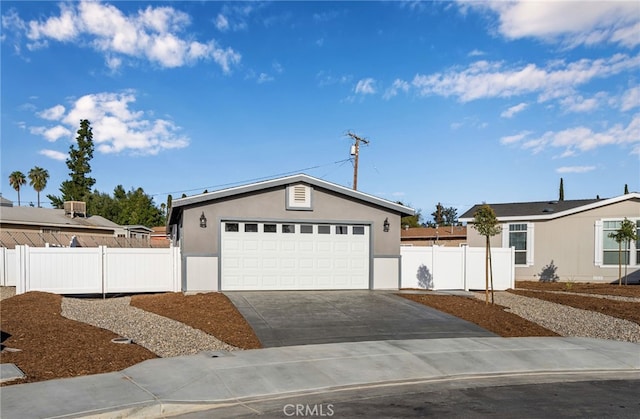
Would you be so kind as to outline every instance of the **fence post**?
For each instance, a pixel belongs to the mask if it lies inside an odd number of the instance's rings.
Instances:
[[[7,273],[8,268],[7,263],[7,255],[6,248],[2,247],[0,249],[0,258],[2,265],[0,271],[0,285],[2,286],[6,286],[8,271]]]
[[[28,247],[27,245],[18,245],[15,247],[16,269],[16,294],[22,294],[28,291],[27,288],[27,277],[28,273],[26,271],[27,267],[27,263],[26,258]]]
[[[463,282],[463,288],[465,291],[469,291],[467,281],[467,246],[465,245],[466,246],[461,246],[462,252],[462,256]]]
[[[106,278],[107,274],[106,269],[106,246],[98,246],[99,262],[99,269],[101,281],[102,293],[103,299],[107,298],[106,297],[106,290],[108,286],[106,283]]]

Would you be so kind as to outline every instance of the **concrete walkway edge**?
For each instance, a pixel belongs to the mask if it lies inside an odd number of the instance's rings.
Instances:
[[[640,379],[640,344],[583,338],[532,337],[528,338],[473,338],[377,341],[311,345],[231,352],[205,352],[192,356],[148,360],[119,372],[3,387],[0,392],[2,418],[107,417],[159,417],[202,410],[247,400],[379,384],[493,375],[522,375],[540,373],[592,373],[618,371],[622,377]]]

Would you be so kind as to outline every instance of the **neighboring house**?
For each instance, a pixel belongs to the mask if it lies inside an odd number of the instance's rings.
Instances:
[[[0,247],[13,248],[17,245],[27,245],[35,247],[42,247],[47,245],[58,246],[69,246],[74,236],[77,244],[82,247],[92,247],[103,245],[114,247],[149,247],[149,237],[151,229],[143,226],[121,226],[101,216],[87,216],[82,202],[74,202],[73,205],[66,205],[72,203],[65,203],[65,209],[38,208],[23,206],[16,207],[7,205],[0,206]],[[137,234],[146,233],[147,238],[135,239],[130,238],[132,233]]]
[[[156,244],[161,245],[166,245],[166,247],[170,247],[170,240],[167,234],[167,226],[156,226],[152,227],[152,231],[150,236],[150,240],[153,246],[153,247],[157,247]]]
[[[400,217],[414,214],[414,210],[399,204],[306,175],[300,174],[173,200],[168,219],[168,223],[174,245],[181,247],[183,262],[183,291],[238,290],[365,289],[398,289],[400,278]]]
[[[632,193],[608,199],[574,200],[518,203],[490,204],[501,224],[502,233],[491,238],[491,245],[495,247],[515,247],[515,264],[516,280],[547,280],[555,274],[562,281],[612,282],[618,280],[618,244],[608,235],[616,230],[625,217],[636,223],[640,234],[640,193]],[[629,262],[627,266],[629,282],[637,282],[640,278],[640,242],[631,242],[629,251],[623,253]],[[485,239],[472,227],[473,215],[480,205],[476,205],[461,216],[459,220],[468,223],[467,238],[469,246],[484,246]]]
[[[116,233],[116,237],[133,238],[141,239],[149,241],[150,237],[154,230],[142,225],[123,225]]]
[[[11,207],[13,206],[13,202],[10,200],[3,197],[1,193],[0,195],[0,207]]]
[[[404,227],[401,233],[401,244],[404,246],[432,246],[437,245],[441,246],[456,247],[466,243],[467,239],[467,235],[466,226],[447,226],[445,227],[413,227],[415,228]]]

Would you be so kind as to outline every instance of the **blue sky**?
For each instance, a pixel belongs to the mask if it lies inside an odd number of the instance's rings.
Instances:
[[[91,120],[96,147],[91,170],[98,190],[111,193],[116,185],[143,188],[159,206],[170,192],[174,197],[299,172],[351,187],[353,176],[348,130],[371,141],[361,149],[358,189],[390,200],[399,200],[430,215],[437,203],[458,208],[459,215],[476,203],[557,199],[560,177],[564,178],[565,199],[620,196],[626,183],[631,191],[640,191],[640,2],[411,2],[2,2],[1,55],[1,189],[3,196],[16,202],[18,194],[9,186],[8,175],[16,169],[26,174],[35,165],[48,169],[51,179],[42,195],[57,194],[60,183],[69,177],[65,160],[81,118]],[[36,192],[26,184],[21,191],[21,203],[36,202]]]

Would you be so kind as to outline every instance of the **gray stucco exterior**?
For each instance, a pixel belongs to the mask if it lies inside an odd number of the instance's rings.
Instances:
[[[205,291],[218,290],[222,281],[220,277],[221,237],[220,226],[223,221],[283,222],[326,224],[356,224],[369,226],[370,240],[370,288],[398,288],[400,263],[400,218],[415,213],[412,209],[398,204],[305,175],[297,175],[190,197],[174,200],[169,217],[169,231],[174,231],[174,243],[180,246],[183,257],[183,290],[188,291]],[[288,205],[287,190],[294,185],[306,185],[311,192],[311,204],[309,208],[292,208]],[[200,227],[200,219],[203,214],[207,221],[207,228]],[[389,224],[389,231],[385,232],[383,226],[386,219]]]

